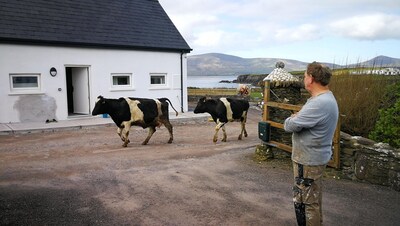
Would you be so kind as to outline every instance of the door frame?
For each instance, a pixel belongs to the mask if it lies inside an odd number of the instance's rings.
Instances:
[[[71,65],[67,64],[69,65],[64,65],[66,74],[65,75],[65,80],[67,103],[67,111],[68,117],[75,116],[85,116],[90,115],[91,111],[90,100],[90,65]],[[79,84],[79,86],[73,86],[73,82],[78,82],[77,80],[78,78],[82,80],[88,84]],[[74,93],[76,91],[84,94],[80,98],[74,97]],[[77,107],[77,104],[82,103],[83,101],[83,105],[87,105],[87,108],[83,108],[80,106]],[[73,69],[83,69],[78,71]],[[84,78],[76,76],[85,76]],[[77,88],[79,90],[73,90]],[[68,69],[70,71],[68,74]],[[70,76],[70,78],[67,77]]]

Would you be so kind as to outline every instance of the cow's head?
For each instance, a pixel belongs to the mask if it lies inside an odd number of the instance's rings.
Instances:
[[[195,109],[194,108],[194,113],[203,113],[207,111],[207,107],[206,102],[207,101],[206,97],[201,97],[203,98],[200,98]]]
[[[102,96],[98,96],[95,106],[92,112],[92,115],[96,115],[108,113],[106,112],[107,106],[106,99]]]

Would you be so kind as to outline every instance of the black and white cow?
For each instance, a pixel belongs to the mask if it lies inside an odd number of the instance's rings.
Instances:
[[[92,112],[92,115],[109,114],[112,119],[118,127],[117,132],[123,142],[123,147],[126,147],[130,141],[128,138],[131,125],[138,126],[145,128],[149,127],[149,132],[147,137],[142,144],[146,145],[155,131],[156,131],[156,127],[160,127],[163,123],[168,130],[170,135],[168,143],[172,143],[173,139],[173,128],[169,120],[168,101],[178,116],[178,112],[177,112],[168,98],[149,99],[143,98],[136,98],[130,97],[115,99],[107,99],[101,96],[100,95]]]
[[[225,129],[225,125],[227,122],[240,121],[241,123],[241,132],[238,138],[241,141],[243,133],[246,138],[247,136],[247,132],[245,128],[246,118],[247,120],[247,114],[249,107],[249,102],[245,100],[239,99],[226,98],[212,99],[207,99],[206,97],[202,97],[198,102],[196,107],[194,111],[195,114],[200,113],[204,113],[206,112],[210,114],[216,124],[214,137],[213,138],[213,142],[217,142],[219,129],[222,128],[223,132],[223,137],[222,141],[226,142],[227,137]]]

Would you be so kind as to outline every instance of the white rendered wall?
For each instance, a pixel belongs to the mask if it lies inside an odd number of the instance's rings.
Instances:
[[[86,48],[56,47],[32,46],[25,45],[0,44],[0,123],[21,122],[21,113],[26,114],[30,109],[36,112],[41,111],[46,114],[53,110],[42,106],[33,104],[29,106],[29,98],[51,103],[55,102],[56,107],[54,110],[55,120],[68,120],[68,112],[65,67],[89,67],[89,74],[90,110],[93,108],[98,95],[102,95],[107,98],[116,98],[129,96],[150,98],[165,97],[169,98],[176,110],[181,111],[181,53],[140,51]],[[41,73],[41,89],[40,93],[13,94],[10,89],[9,73]],[[132,73],[133,89],[129,90],[111,90],[111,73]],[[162,88],[152,88],[150,84],[150,73],[167,73],[167,86]],[[186,86],[187,72],[186,53],[183,57],[183,111],[187,111],[187,90]],[[49,71],[51,67],[56,67],[58,74],[54,77],[50,76]],[[27,108],[21,108],[22,100],[28,100]]]

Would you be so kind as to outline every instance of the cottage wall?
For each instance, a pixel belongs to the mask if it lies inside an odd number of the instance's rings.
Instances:
[[[41,121],[48,117],[60,120],[68,119],[68,113],[66,83],[66,67],[89,67],[89,101],[90,109],[93,109],[97,96],[102,95],[109,98],[117,98],[127,96],[145,97],[149,98],[166,97],[170,99],[175,108],[179,111],[182,97],[183,99],[183,110],[187,112],[187,92],[186,85],[187,73],[186,54],[183,58],[183,97],[181,93],[181,53],[106,49],[42,46],[19,45],[9,44],[0,44],[0,104],[2,111],[0,111],[0,123],[28,121]],[[10,87],[10,77],[11,73],[39,73],[41,79],[40,83],[41,87],[40,92],[12,93]],[[133,88],[126,90],[112,90],[111,85],[111,73],[132,73]],[[149,73],[167,73],[167,85],[163,87],[151,87]],[[53,78],[48,71],[53,67],[57,69],[57,75]]]

